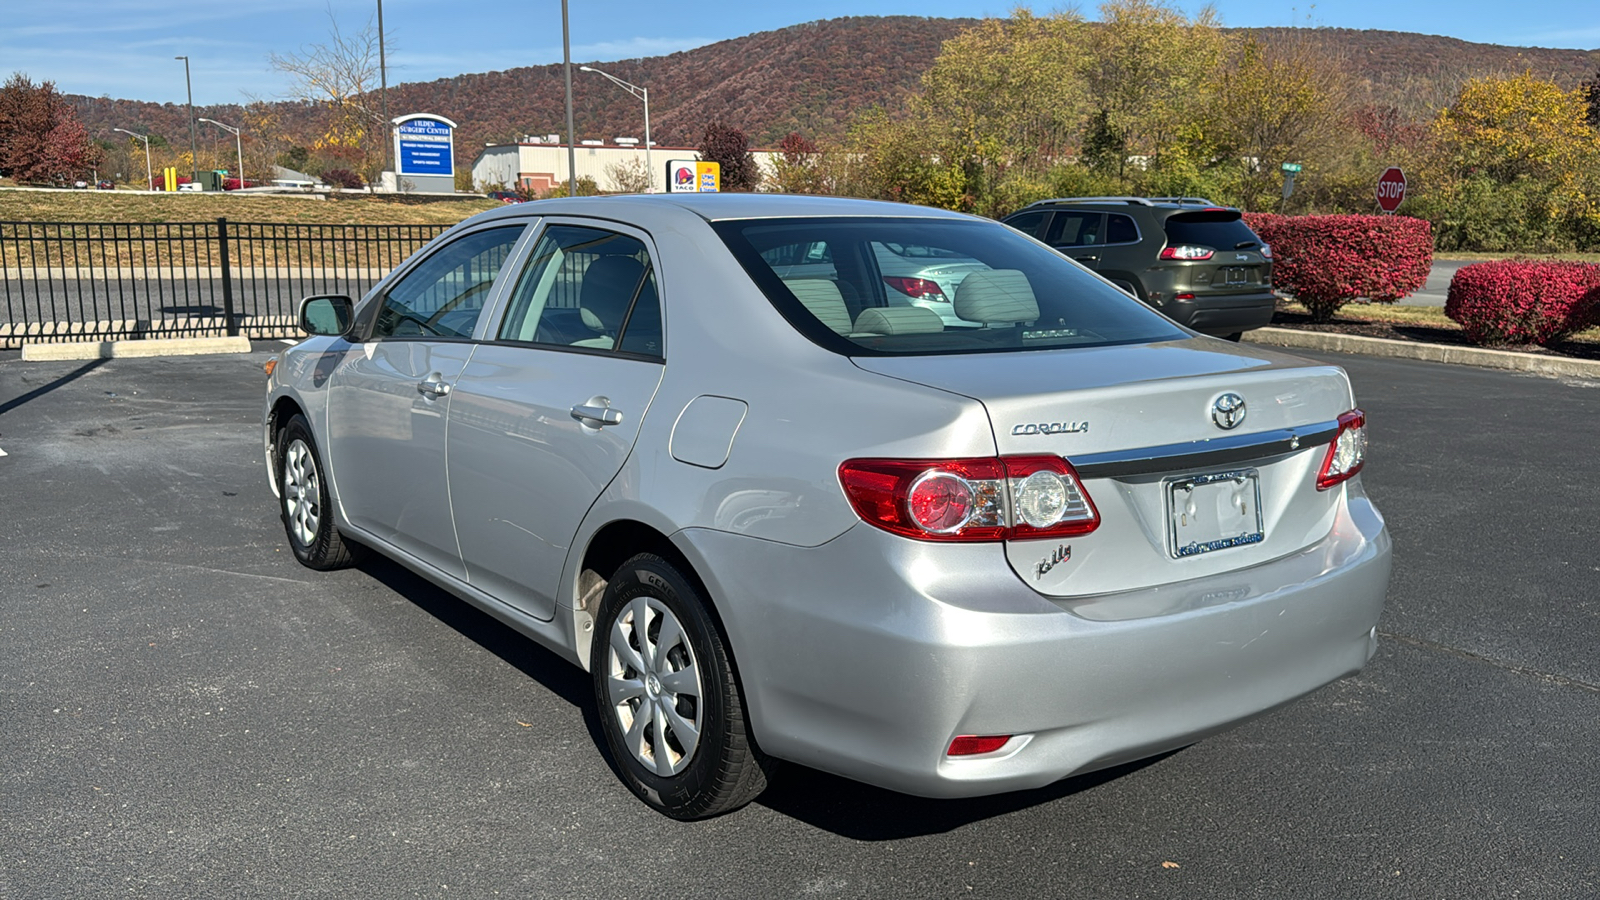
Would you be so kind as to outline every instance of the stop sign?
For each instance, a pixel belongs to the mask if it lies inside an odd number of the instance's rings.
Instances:
[[[1390,167],[1383,172],[1378,180],[1376,188],[1376,195],[1378,203],[1385,212],[1392,213],[1398,208],[1405,196],[1407,184],[1403,171],[1397,167]]]

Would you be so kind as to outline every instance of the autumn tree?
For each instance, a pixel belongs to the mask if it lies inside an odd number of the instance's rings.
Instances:
[[[1587,109],[1586,120],[1591,127],[1600,129],[1600,70],[1597,70],[1593,77],[1580,84]]]
[[[622,193],[648,193],[651,188],[651,173],[642,158],[636,157],[626,160],[618,160],[607,165],[605,169],[606,178],[610,182],[612,191]]]
[[[1477,78],[1466,82],[1455,102],[1436,117],[1431,128],[1435,147],[1424,174],[1439,194],[1433,214],[1438,224],[1442,247],[1521,251],[1592,246],[1600,234],[1600,134],[1587,123],[1589,109],[1584,89],[1564,90],[1558,85],[1526,73],[1517,76]]]
[[[100,158],[99,148],[94,145],[71,107],[49,81],[36,85],[19,71],[0,87],[0,174],[8,175],[19,182],[56,184],[65,183],[87,176]]]
[[[1204,7],[1193,19],[1163,0],[1110,0],[1100,6],[1101,22],[1091,30],[1084,78],[1108,133],[1131,154],[1145,157],[1151,167],[1180,162],[1170,157],[1184,155],[1187,126],[1199,119],[1205,99],[1205,88],[1223,58],[1227,43],[1212,8]]]
[[[1339,59],[1330,56],[1302,32],[1295,32],[1266,45],[1252,35],[1243,40],[1233,60],[1204,88],[1204,137],[1217,161],[1234,175],[1235,202],[1254,209],[1271,208],[1281,188],[1280,163],[1290,162],[1306,164],[1308,181],[1323,175],[1339,154],[1338,145],[1346,141],[1353,110],[1346,87],[1349,80]]]
[[[761,178],[760,170],[749,148],[749,142],[743,130],[718,121],[713,121],[706,126],[697,150],[701,159],[719,164],[721,190],[736,192],[750,192],[760,185]]]
[[[334,160],[335,167],[353,169],[370,184],[376,182],[387,158],[388,124],[379,111],[379,39],[374,22],[370,17],[362,29],[352,34],[344,32],[330,10],[329,40],[287,55],[270,54],[271,66],[290,77],[290,96],[316,105],[322,113],[320,131],[311,148]]]
[[[1088,110],[1089,98],[1081,73],[1087,61],[1088,27],[1078,13],[1067,11],[1040,17],[1019,6],[1008,19],[987,19],[946,42],[933,66],[922,77],[922,92],[913,104],[913,114],[934,137],[942,133],[972,145],[986,138],[999,138],[1005,165],[1012,166],[1046,165],[1074,144]]]
[[[790,132],[779,144],[771,182],[773,188],[780,192],[804,194],[822,194],[829,193],[828,179],[822,151],[817,144],[797,132]]]

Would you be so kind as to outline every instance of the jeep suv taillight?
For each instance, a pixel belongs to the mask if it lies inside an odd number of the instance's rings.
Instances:
[[[1196,261],[1210,260],[1215,252],[1212,248],[1190,245],[1176,245],[1163,248],[1159,255],[1162,260]]]
[[[1316,484],[1318,491],[1326,490],[1348,480],[1363,468],[1367,441],[1364,412],[1357,408],[1338,416],[1338,433],[1328,449],[1318,474]]]
[[[1098,512],[1070,464],[1057,456],[1009,456],[1005,457],[937,460],[861,459],[845,461],[839,468],[840,482],[855,511],[868,523],[901,536],[930,541],[997,541],[1079,535],[1093,531],[1099,524]]]

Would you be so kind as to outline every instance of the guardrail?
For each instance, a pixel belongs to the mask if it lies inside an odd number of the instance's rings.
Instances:
[[[254,338],[298,336],[293,317],[300,297],[316,293],[344,293],[358,298],[390,270],[449,226],[441,225],[339,225],[231,222],[221,217],[215,221],[174,223],[98,223],[0,222],[0,349],[13,349],[27,343],[160,337],[242,335]]]

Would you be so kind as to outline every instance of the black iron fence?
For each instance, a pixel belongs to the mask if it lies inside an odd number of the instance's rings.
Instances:
[[[158,337],[241,335],[258,338],[298,336],[293,320],[299,298],[314,293],[342,293],[358,298],[390,270],[445,229],[446,225],[342,225],[239,223],[220,218],[210,223],[70,223],[0,222],[0,350],[28,343]]]

